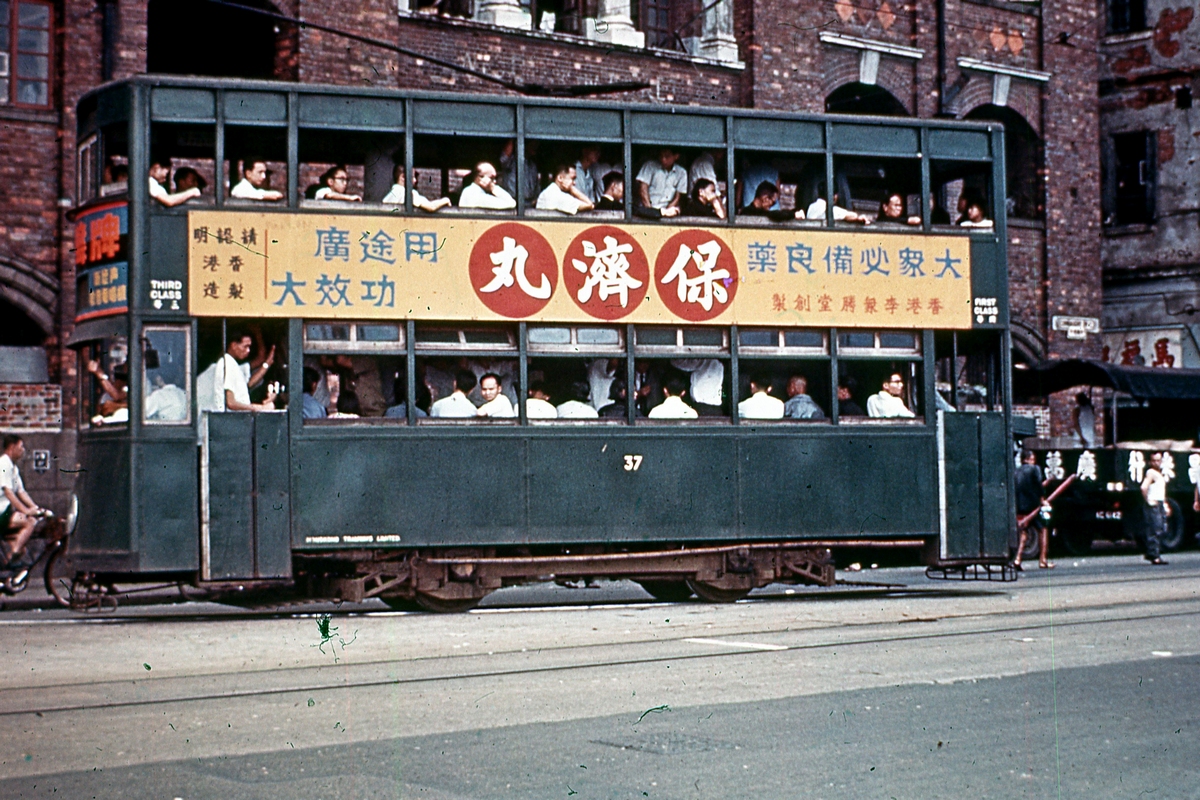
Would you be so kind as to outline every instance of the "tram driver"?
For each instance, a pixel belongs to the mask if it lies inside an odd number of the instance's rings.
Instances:
[[[254,346],[250,332],[234,331],[229,338],[225,354],[197,377],[197,396],[200,409],[212,411],[275,411],[276,394],[269,386],[266,398],[262,403],[252,403],[248,387],[259,384],[274,362],[275,350],[273,346],[258,368],[252,372],[246,363]]]

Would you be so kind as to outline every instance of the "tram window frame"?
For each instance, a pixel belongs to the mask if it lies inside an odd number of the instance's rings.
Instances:
[[[735,181],[736,195],[731,192],[738,225],[750,227],[819,227],[823,220],[791,219],[774,220],[768,217],[741,213],[743,208],[751,204],[761,180],[751,186],[747,181],[747,173],[760,169],[774,170],[776,177],[774,183],[779,193],[778,202],[779,208],[772,211],[807,212],[808,207],[816,198],[818,185],[825,181],[825,161],[823,152],[785,151],[740,147],[735,152]]]
[[[839,350],[839,385],[848,377],[853,378],[859,389],[859,396],[854,400],[864,410],[864,416],[846,416],[839,410],[839,424],[893,425],[920,426],[925,424],[924,402],[928,399],[924,397],[923,357],[917,356],[900,356],[880,354],[876,356],[864,355],[854,355],[844,356]],[[883,379],[892,373],[901,374],[905,384],[904,404],[914,416],[910,417],[870,417],[868,407],[868,399],[882,391]],[[864,379],[864,370],[870,375],[870,380]]]
[[[98,161],[98,193],[96,199],[126,195],[128,190],[129,146],[127,126],[121,122],[104,126],[98,131],[100,150]],[[104,180],[113,177],[111,171],[123,167],[126,172],[126,180]]]
[[[76,196],[78,205],[82,205],[100,197],[100,179],[101,145],[99,132],[93,132],[87,136],[77,145]]]
[[[766,328],[738,328],[738,347],[739,357],[744,355],[819,356],[829,356],[829,331],[821,329]],[[788,335],[798,333],[820,336],[821,345],[788,345]],[[774,344],[760,344],[749,341],[749,337],[762,334],[773,334]]]
[[[418,132],[413,135],[413,176],[406,176],[406,186],[412,186],[431,201],[443,197],[451,198],[451,205],[441,210],[439,214],[458,215],[480,215],[488,217],[514,217],[521,206],[517,193],[510,192],[516,205],[511,209],[460,208],[461,191],[472,182],[471,176],[477,164],[485,162],[491,164],[497,171],[496,185],[500,185],[501,166],[500,159],[507,142],[513,140],[514,152],[518,143],[513,135],[449,135],[445,133]],[[426,176],[432,173],[440,173],[438,191],[435,196]],[[524,207],[531,210],[535,201],[529,201]],[[457,186],[450,188],[457,181]]]
[[[750,397],[749,384],[755,376],[777,379],[769,385],[774,390],[769,394],[785,403],[790,399],[787,393],[789,383],[793,375],[805,377],[807,394],[820,409],[823,417],[804,419],[784,417],[777,420],[739,417],[740,424],[832,424],[831,409],[836,387],[830,384],[830,355],[813,353],[800,354],[780,348],[769,352],[764,348],[757,348],[745,353],[739,344],[739,385],[737,389],[737,402],[732,404],[734,413],[738,413],[738,404]]]
[[[413,340],[414,349],[418,355],[440,355],[459,352],[466,354],[481,353],[490,354],[519,354],[519,349],[516,325],[506,326],[502,324],[493,326],[473,325],[464,326],[428,324],[416,323]],[[456,335],[454,340],[433,341],[422,338],[422,334],[436,333]],[[494,338],[497,331],[505,333],[505,343],[487,341],[477,338],[472,341],[472,335],[487,335]]]
[[[623,155],[620,141],[538,137],[528,137],[525,141],[527,152],[530,144],[534,145],[537,154],[539,171],[546,177],[540,183],[539,194],[555,181],[555,173],[559,165],[576,166],[585,147],[597,147],[601,154],[597,164],[605,164],[610,168],[594,176],[599,183],[599,194],[603,194],[602,177],[612,171],[624,174]],[[551,209],[536,209],[537,196],[531,202],[527,200],[525,216],[532,219],[544,219],[561,220],[578,217],[586,219],[621,219],[625,216],[623,210],[598,210],[594,208],[586,211],[579,211],[574,215]],[[598,198],[593,198],[592,203],[598,202]],[[576,188],[579,181],[576,174]]]
[[[189,426],[192,421],[193,387],[191,356],[191,325],[180,325],[155,324],[142,326],[143,362],[143,389],[142,420],[144,425],[159,426]],[[168,350],[172,355],[179,355],[179,363],[182,367],[182,388],[178,384],[164,384],[164,388],[170,385],[174,385],[184,393],[184,412],[183,418],[168,419],[148,416],[151,398],[156,394],[150,388],[152,380],[151,372],[163,370],[162,363],[164,349],[161,342],[155,342],[153,338],[161,334],[182,338],[182,351]],[[159,366],[150,366],[155,360]]]
[[[191,168],[207,183],[200,197],[192,198],[179,206],[180,212],[186,212],[188,207],[209,206],[215,204],[216,168],[216,127],[210,123],[194,123],[154,121],[151,125],[150,136],[151,161],[160,163],[168,169],[168,178],[162,187],[169,193],[179,192],[174,183],[176,171],[183,168]],[[165,212],[168,208],[160,203],[155,202],[148,205],[156,212]]]
[[[303,353],[326,354],[355,353],[390,355],[403,355],[407,353],[407,344],[405,326],[400,322],[377,321],[355,322],[305,320],[303,327]],[[311,334],[316,327],[346,328],[346,338],[316,338]],[[373,328],[396,328],[396,339],[378,339],[364,338],[363,333]]]
[[[526,328],[526,345],[529,352],[539,354],[590,355],[624,356],[626,352],[625,332],[622,327],[558,325],[531,325]],[[587,331],[612,331],[617,340],[612,344],[580,341],[580,334]],[[562,331],[568,334],[568,340],[564,342],[535,342],[535,335],[544,331]]]
[[[106,421],[100,411],[100,399],[104,393],[101,383],[86,367],[91,360],[98,361],[100,371],[111,379],[115,376],[118,366],[123,365],[128,371],[128,337],[124,334],[113,334],[100,339],[90,340],[82,344],[77,350],[79,380],[79,429],[128,429],[128,378],[126,388],[125,420]],[[115,354],[124,354],[123,360]]]
[[[224,127],[224,147],[225,159],[221,166],[224,189],[223,195],[224,205],[242,208],[276,208],[289,206],[288,165],[287,127],[276,123],[262,124],[227,123]],[[283,197],[279,200],[257,200],[231,197],[232,190],[243,178],[243,168],[252,161],[264,163],[267,173],[267,188],[281,193]],[[272,176],[283,176],[282,186],[272,180]]]
[[[870,224],[880,224],[898,230],[920,231],[923,226],[889,222],[879,223],[880,203],[892,194],[900,194],[905,200],[905,217],[914,216],[924,218],[921,212],[921,164],[919,156],[871,156],[838,154],[834,156],[835,193],[839,195],[839,206],[869,220]],[[834,227],[843,227],[860,224],[835,220]],[[873,168],[878,177],[869,177]]]
[[[393,185],[392,172],[396,163],[403,164],[403,136],[397,133],[374,130],[345,130],[321,126],[317,127],[301,125],[298,130],[297,181],[296,189],[298,207],[352,211],[364,208],[376,209],[397,206],[381,202]],[[346,194],[361,196],[361,201],[333,200],[317,200],[306,197],[307,189],[315,184],[318,188],[321,174],[337,165],[345,168],[349,178]]]
[[[922,339],[920,330],[901,329],[864,330],[853,329],[838,331],[838,357],[872,357],[895,358],[899,357],[920,358],[922,354]],[[913,342],[913,347],[904,347],[884,344],[884,336],[907,336],[911,334]],[[860,337],[869,334],[873,337],[870,346],[849,343],[849,337]]]
[[[727,357],[730,352],[730,331],[728,327],[717,327],[697,326],[693,327],[653,325],[634,325],[634,354],[650,357],[673,354],[680,355],[722,355]],[[718,332],[722,341],[719,345],[688,343],[688,333],[694,334],[698,331]],[[642,343],[641,334],[649,331],[660,332],[674,331],[674,342],[670,344],[651,342]]]
[[[946,211],[950,220],[949,224],[931,224],[931,230],[941,233],[953,232],[962,234],[977,233],[990,234],[994,232],[997,210],[992,191],[992,170],[990,162],[955,161],[944,159],[933,159],[930,164],[931,192],[937,196],[939,207]],[[973,194],[978,198],[985,213],[985,218],[991,222],[991,226],[963,226],[959,221],[958,200]]]

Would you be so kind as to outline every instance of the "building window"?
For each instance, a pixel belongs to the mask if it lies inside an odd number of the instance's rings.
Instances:
[[[1108,34],[1120,34],[1141,31],[1146,29],[1145,18],[1145,0],[1109,0],[1108,7]]]
[[[1105,225],[1127,225],[1152,223],[1154,219],[1154,190],[1156,175],[1156,164],[1157,134],[1151,131],[1115,134],[1105,143],[1104,175]]]
[[[635,27],[644,33],[646,47],[694,53],[698,50],[705,6],[714,4],[702,5],[694,0],[634,0],[630,6]]]
[[[49,106],[50,101],[50,46],[52,11],[50,3],[25,0],[14,2],[0,0],[0,78],[3,88],[0,92],[0,104],[41,107]]]

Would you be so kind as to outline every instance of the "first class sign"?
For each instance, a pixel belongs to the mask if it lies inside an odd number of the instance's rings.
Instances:
[[[475,321],[508,320],[573,323],[619,322],[910,328],[971,328],[972,319],[969,241],[964,237],[915,235],[865,229],[849,232],[787,227],[749,228],[606,224],[603,220],[492,220],[439,216],[405,217],[190,211],[188,309],[195,316]]]

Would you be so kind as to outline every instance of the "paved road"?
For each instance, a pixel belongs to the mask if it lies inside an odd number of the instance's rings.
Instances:
[[[1175,554],[1168,568],[1145,567],[1133,555],[1061,562],[1054,572],[1030,572],[1017,584],[932,584],[917,570],[884,570],[848,575],[846,579],[905,585],[891,590],[856,585],[824,591],[770,587],[735,605],[651,603],[632,583],[578,590],[544,587],[498,592],[477,612],[454,616],[337,610],[324,642],[318,632],[319,606],[259,612],[211,604],[138,607],[119,617],[84,619],[60,611],[0,614],[7,668],[0,678],[0,797],[330,798],[679,798],[1200,797],[1200,554]]]

